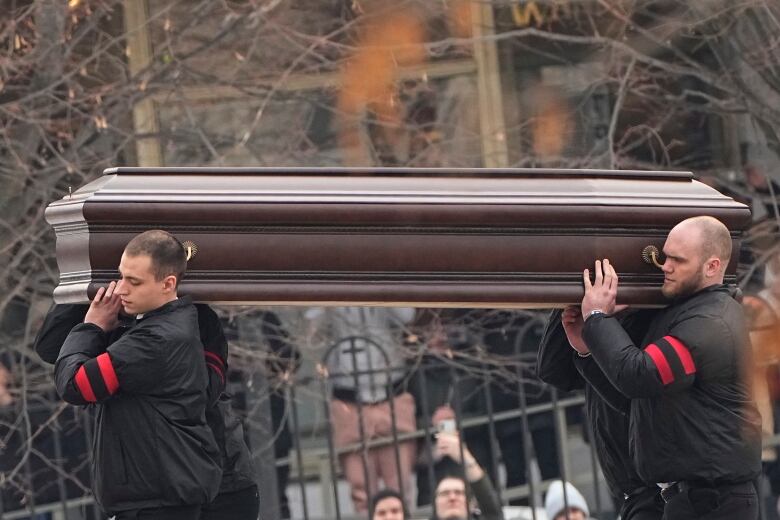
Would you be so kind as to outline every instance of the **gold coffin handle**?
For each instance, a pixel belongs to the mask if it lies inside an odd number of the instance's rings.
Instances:
[[[658,260],[660,253],[657,247],[652,245],[648,245],[643,249],[642,254],[642,258],[645,263],[650,264],[662,270],[663,266]]]
[[[188,262],[197,254],[198,250],[198,246],[193,242],[188,240],[181,243],[186,252],[186,258]]]

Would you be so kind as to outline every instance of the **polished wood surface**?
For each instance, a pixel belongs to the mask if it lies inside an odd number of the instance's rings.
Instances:
[[[107,170],[104,176],[49,206],[45,215],[57,233],[57,254],[61,277],[54,299],[61,302],[86,301],[99,286],[114,278],[123,247],[138,232],[159,227],[199,246],[181,288],[201,301],[270,304],[336,304],[513,307],[546,307],[578,302],[582,294],[581,272],[597,258],[610,257],[621,274],[620,302],[644,305],[663,304],[659,290],[662,272],[642,261],[641,252],[647,244],[662,248],[666,234],[680,219],[703,214],[719,217],[733,233],[735,251],[751,217],[747,207],[694,180],[689,172],[505,169],[496,170],[404,169],[118,168]],[[736,254],[727,272],[732,280],[736,269]]]

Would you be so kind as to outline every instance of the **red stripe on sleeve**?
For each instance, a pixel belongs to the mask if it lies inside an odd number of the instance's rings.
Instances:
[[[204,354],[206,357],[216,361],[219,365],[220,366],[224,368],[225,364],[221,357],[216,354],[213,353],[208,351],[204,351]]]
[[[206,362],[207,366],[212,368],[216,371],[220,378],[223,384],[224,384],[225,381],[223,371],[216,365],[210,362]]]
[[[663,384],[667,385],[674,381],[674,376],[671,367],[658,346],[654,344],[651,344],[643,350],[650,356],[657,368]]]
[[[119,389],[119,384],[117,376],[108,353],[103,353],[96,358],[102,377],[106,385],[106,387],[110,395],[113,395]]]
[[[77,371],[74,379],[77,387],[79,391],[87,402],[97,402],[95,395],[90,383],[84,366],[82,365]]]
[[[665,336],[664,338],[675,350],[682,363],[686,376],[696,372],[696,367],[689,350],[683,343],[673,336]]]

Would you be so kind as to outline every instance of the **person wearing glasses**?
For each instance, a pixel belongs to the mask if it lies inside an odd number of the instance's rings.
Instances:
[[[435,489],[434,514],[431,520],[470,520],[476,518],[484,520],[504,520],[500,501],[489,477],[464,444],[462,446],[458,432],[439,432],[434,449],[434,458],[441,461],[448,459],[456,464],[438,482]]]

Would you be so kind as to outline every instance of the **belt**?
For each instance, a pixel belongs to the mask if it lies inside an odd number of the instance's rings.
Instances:
[[[674,497],[680,493],[685,492],[691,489],[702,488],[714,489],[718,491],[732,491],[755,492],[755,487],[751,481],[746,482],[725,484],[715,485],[710,483],[693,481],[679,481],[669,485],[669,486],[661,489],[660,494],[666,504]]]
[[[632,497],[636,496],[654,488],[657,492],[658,488],[655,486],[642,486],[633,489],[623,494],[625,501]]]
[[[358,391],[350,388],[336,387],[333,388],[333,397],[339,400],[355,404],[360,403],[360,404],[373,405],[386,402],[391,398],[399,396],[407,391],[403,380],[394,382],[389,387],[385,386],[390,392],[387,398],[374,401],[367,401],[360,399]]]

